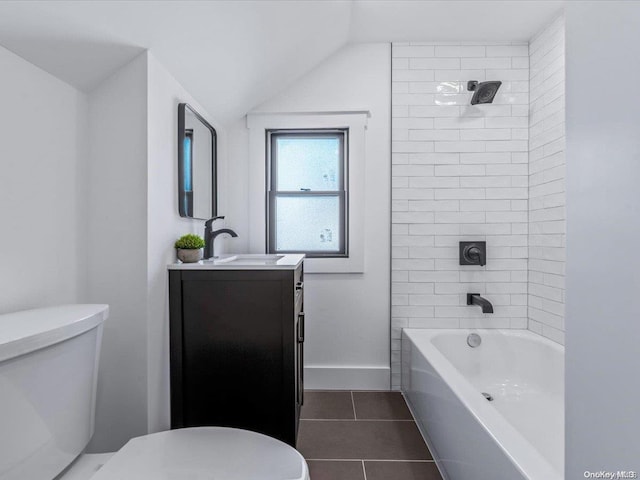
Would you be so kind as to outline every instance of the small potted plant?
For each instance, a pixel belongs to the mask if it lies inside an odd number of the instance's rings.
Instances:
[[[199,236],[194,234],[186,234],[179,238],[174,245],[177,250],[177,257],[184,263],[195,263],[202,259],[203,253],[203,248],[205,244],[204,240]]]

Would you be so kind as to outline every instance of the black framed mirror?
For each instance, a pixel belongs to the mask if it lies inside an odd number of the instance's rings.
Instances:
[[[192,107],[186,103],[180,103],[178,107],[178,172],[179,212],[180,216],[199,219],[208,219],[217,215],[217,138],[215,129]]]

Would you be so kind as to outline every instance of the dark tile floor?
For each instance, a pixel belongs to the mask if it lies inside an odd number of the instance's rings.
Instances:
[[[401,394],[396,392],[330,391],[306,391],[301,416],[297,447],[307,460],[310,471],[311,480],[442,480],[440,475]]]

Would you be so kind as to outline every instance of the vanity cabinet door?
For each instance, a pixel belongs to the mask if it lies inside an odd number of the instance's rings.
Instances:
[[[293,271],[172,271],[170,284],[171,322],[171,372],[172,428],[203,426],[224,426],[247,429],[272,436],[295,446],[299,414],[298,395],[298,333],[294,316],[297,306]]]
[[[304,347],[305,325],[304,300],[304,288],[303,267],[301,266],[294,272],[295,294],[295,310],[296,354],[296,400],[298,411],[304,403]]]
[[[302,312],[298,314],[297,331],[297,354],[296,358],[297,378],[297,398],[296,398],[298,406],[301,407],[304,403],[304,346],[305,314]]]

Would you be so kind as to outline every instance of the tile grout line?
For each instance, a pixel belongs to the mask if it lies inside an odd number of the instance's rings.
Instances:
[[[354,391],[350,391],[352,403],[353,410],[354,416],[354,420],[357,420],[357,416],[356,412],[355,403],[353,392]]]
[[[365,418],[361,419],[336,418],[331,419],[331,418],[327,419],[313,418],[301,418],[300,421],[327,421],[331,422],[336,421],[352,422],[357,420],[359,422],[363,422],[367,421],[372,422],[416,422],[412,419],[369,419]]]
[[[341,458],[334,459],[332,458],[323,458],[319,459],[315,458],[304,458],[308,461],[327,462],[358,462],[362,461],[375,462],[389,462],[418,463],[435,463],[435,460],[421,459],[423,460],[407,459],[369,459],[371,458],[363,459]]]
[[[352,392],[365,393],[392,393],[398,391],[386,390],[363,390],[359,389],[355,390],[339,390],[341,389],[336,390],[330,389],[332,390],[321,390],[309,389],[305,389],[305,393],[325,393],[344,392],[348,391]],[[496,152],[491,152],[494,153]]]
[[[313,458],[306,458],[304,459],[308,461],[325,462],[359,462],[363,460],[359,459],[339,459]]]
[[[318,462],[317,466],[325,462],[341,462],[350,463],[360,462],[363,474],[362,480],[367,480],[366,465],[366,461],[390,465],[386,468],[396,469],[389,464],[405,463],[416,464],[422,464],[426,467],[428,465],[435,465],[434,459],[400,459],[378,458],[362,458],[359,454],[358,458],[306,458],[307,461],[311,461]],[[342,421],[358,423],[374,422],[379,424],[390,422],[396,422],[406,424],[407,421],[416,424],[414,418],[406,419],[395,418],[375,419],[357,419],[357,410],[355,404],[355,392],[351,390],[349,391],[352,403],[353,419],[339,419],[341,418],[325,419],[320,418],[314,419],[299,419],[306,422],[311,426],[311,422],[315,421],[328,422],[338,422]],[[354,424],[353,426],[347,429],[357,428]]]

